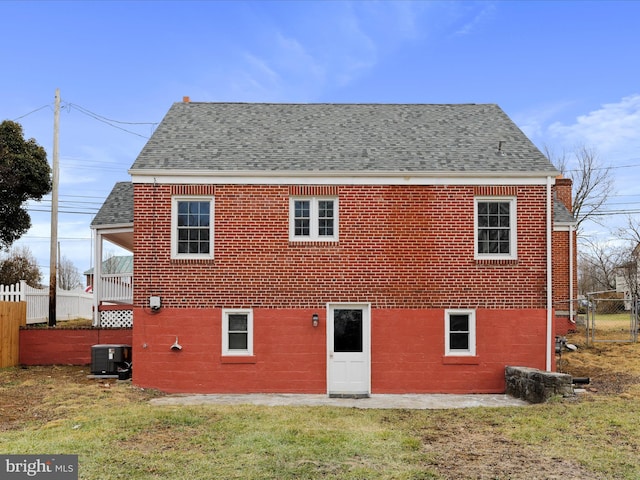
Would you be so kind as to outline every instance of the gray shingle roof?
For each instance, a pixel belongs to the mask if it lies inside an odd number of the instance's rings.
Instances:
[[[174,103],[131,167],[131,174],[144,174],[144,170],[168,170],[226,172],[350,172],[493,173],[533,173],[556,174],[556,169],[496,104],[286,104],[194,103]],[[499,142],[504,142],[500,153]]]
[[[110,225],[133,224],[133,184],[130,182],[117,182],[111,192],[91,223],[91,226]]]
[[[575,224],[576,220],[572,213],[568,210],[564,204],[556,198],[554,200],[554,223],[565,223]]]

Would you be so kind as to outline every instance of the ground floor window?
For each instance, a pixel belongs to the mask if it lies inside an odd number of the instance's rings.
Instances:
[[[224,309],[222,316],[222,355],[253,355],[253,314],[252,310],[248,310]]]
[[[445,310],[445,355],[452,356],[475,356],[476,352],[476,333],[475,310]]]

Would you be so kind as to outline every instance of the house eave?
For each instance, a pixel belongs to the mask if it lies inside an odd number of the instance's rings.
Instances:
[[[507,184],[540,185],[546,184],[547,178],[556,176],[558,171],[524,172],[470,171],[306,171],[224,171],[196,170],[131,169],[132,183],[184,184],[285,184],[390,184],[395,185],[464,184],[503,183]]]
[[[133,231],[134,226],[133,222],[129,223],[107,224],[90,225],[91,230],[108,230],[129,231],[129,230]]]
[[[575,230],[577,226],[577,222],[555,222],[554,221],[553,226],[554,231],[564,231]]]

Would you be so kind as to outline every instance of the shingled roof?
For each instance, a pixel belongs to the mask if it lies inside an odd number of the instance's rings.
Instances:
[[[576,219],[573,215],[560,200],[556,197],[554,200],[553,209],[554,207],[554,223],[572,224],[576,225]]]
[[[131,182],[117,182],[91,223],[91,226],[112,225],[133,225],[133,186]]]
[[[151,171],[199,171],[212,173],[231,172],[249,173],[256,172],[304,172],[411,173],[498,174],[507,175],[530,174],[556,175],[556,169],[502,110],[494,104],[272,104],[182,102],[174,103],[131,167],[130,173],[142,175]]]

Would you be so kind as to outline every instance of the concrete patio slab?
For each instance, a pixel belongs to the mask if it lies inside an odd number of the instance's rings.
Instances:
[[[367,398],[330,398],[326,395],[316,394],[202,394],[186,395],[182,393],[153,399],[150,404],[159,406],[164,405],[238,405],[247,404],[269,406],[324,406],[366,409],[370,408],[381,409],[449,409],[479,407],[494,407],[527,406],[528,402],[503,394],[374,394]]]

